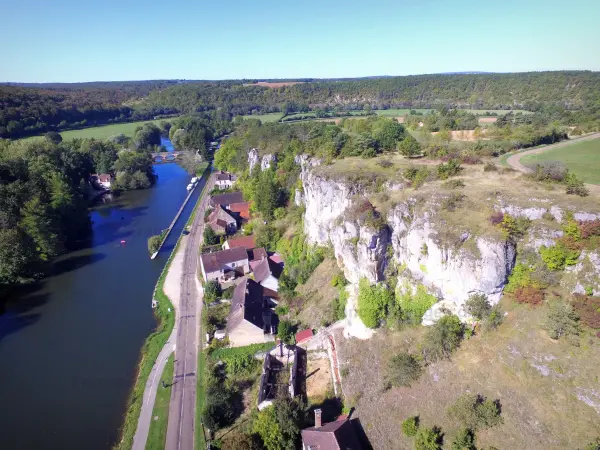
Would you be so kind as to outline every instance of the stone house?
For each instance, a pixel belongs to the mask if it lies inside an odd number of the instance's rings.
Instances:
[[[244,346],[256,343],[263,343],[273,341],[274,327],[273,319],[268,298],[263,295],[263,287],[251,279],[244,277],[236,287],[233,293],[229,315],[227,319],[227,332],[231,346],[235,347]]]
[[[229,209],[232,204],[239,203],[243,203],[244,201],[242,192],[230,192],[232,193],[227,193],[215,195],[211,196],[210,202],[210,206],[214,208],[218,205],[220,205],[224,208]]]
[[[278,291],[278,281],[282,271],[279,265],[272,262],[270,258],[266,257],[266,258],[263,257],[260,262],[252,267],[255,281],[265,288],[269,289],[276,292]]]
[[[238,247],[232,249],[202,254],[200,260],[200,267],[203,277],[206,282],[214,280],[220,282],[224,282],[246,274],[250,271],[247,251],[242,247]]]
[[[353,422],[349,420],[347,416],[341,416],[335,421],[323,425],[321,417],[322,412],[320,408],[315,410],[315,426],[301,431],[302,442],[303,450],[337,450],[341,449],[348,450],[362,450],[363,446],[359,442],[354,426]]]
[[[237,220],[227,211],[220,205],[217,205],[209,215],[208,218],[208,225],[212,228],[215,233],[220,234],[231,234],[237,232]]]

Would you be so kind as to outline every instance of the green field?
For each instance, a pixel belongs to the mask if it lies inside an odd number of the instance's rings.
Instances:
[[[400,117],[408,114],[412,110],[407,108],[405,109],[400,109],[392,108],[385,110],[374,110],[373,112],[380,116],[393,117]],[[428,109],[415,109],[413,110],[419,113],[426,114],[432,110]]]
[[[129,137],[133,137],[134,132],[137,127],[145,123],[153,123],[157,124],[164,120],[170,120],[168,119],[159,119],[153,120],[123,123],[87,128],[76,130],[70,130],[61,132],[62,140],[68,140],[78,138],[82,139],[87,138],[104,139],[121,134],[123,134]],[[42,139],[41,136],[34,136],[23,139],[26,140]]]
[[[153,410],[151,422],[146,445],[146,450],[161,450],[165,448],[170,399],[174,373],[174,356],[172,353],[167,362],[161,377],[161,383],[159,383]],[[168,387],[163,388],[162,383]]]
[[[587,183],[596,184],[600,184],[600,139],[592,139],[549,150],[540,154],[524,156],[520,161],[524,165],[550,160],[559,161],[563,163],[582,180]]]
[[[245,119],[258,119],[262,121],[260,122],[276,122],[280,120],[282,116],[282,113],[276,112],[278,113],[271,113],[256,115],[246,115],[242,117]]]

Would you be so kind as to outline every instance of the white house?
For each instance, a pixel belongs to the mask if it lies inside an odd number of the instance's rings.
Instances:
[[[110,189],[112,182],[112,177],[110,174],[104,173],[102,174],[93,174],[91,177],[91,181],[99,187],[105,189]]]
[[[216,174],[216,178],[215,185],[221,189],[227,189],[232,187],[233,186],[233,182],[234,180],[232,175],[228,173],[225,172],[221,172]]]
[[[238,247],[232,249],[202,254],[200,260],[200,266],[203,277],[206,282],[214,280],[222,282],[236,278],[238,276],[243,276],[250,271],[248,257],[245,247]]]

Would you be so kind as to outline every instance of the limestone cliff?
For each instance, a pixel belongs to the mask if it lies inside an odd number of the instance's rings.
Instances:
[[[472,209],[486,209],[470,222],[462,220],[461,214],[472,216],[477,212],[466,209],[454,215],[453,221],[449,219],[450,215],[443,210],[444,194],[433,190],[429,194],[407,189],[401,182],[385,182],[379,189],[389,193],[403,191],[398,201],[392,202],[377,226],[361,220],[354,206],[361,199],[373,194],[371,186],[346,176],[336,176],[335,168],[329,169],[314,159],[304,156],[296,158],[301,167],[302,195],[297,197],[305,206],[304,230],[309,242],[320,245],[332,245],[338,264],[349,281],[355,286],[363,276],[373,283],[385,279],[388,267],[400,268],[400,280],[410,280],[412,285],[422,284],[440,300],[424,317],[423,324],[431,324],[436,320],[441,309],[449,310],[467,320],[463,306],[471,293],[484,293],[492,304],[497,304],[516,261],[517,245],[500,232],[498,227],[489,224],[489,216],[494,210],[534,220],[525,241],[521,245],[536,252],[543,245],[551,245],[562,233],[559,226],[544,226],[544,217],[556,224],[564,219],[566,208],[557,206],[550,200],[529,198],[526,206],[509,202],[510,198],[485,194]],[[583,252],[580,264],[571,269],[574,273],[585,273],[586,285],[599,289],[600,261],[597,253]],[[578,220],[592,220],[599,217],[597,213],[578,211],[573,216]],[[584,288],[581,282],[573,281],[570,291],[581,292]]]

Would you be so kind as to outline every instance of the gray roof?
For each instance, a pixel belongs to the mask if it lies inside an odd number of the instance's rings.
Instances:
[[[270,260],[270,258],[265,257],[255,266],[253,270],[254,274],[254,279],[260,283],[271,275],[278,279],[281,274],[280,268]]]
[[[261,286],[253,280],[244,277],[236,287],[233,294],[227,324],[227,328],[229,332],[235,329],[244,319],[261,329],[265,329],[265,325],[270,325],[270,313],[265,307],[265,303],[263,297],[263,290]]]
[[[240,203],[244,202],[244,200],[242,192],[233,192],[231,193],[227,193],[215,195],[211,197],[210,202],[212,206],[221,205],[229,205],[235,203]]]
[[[231,249],[210,253],[206,253],[201,255],[202,264],[206,273],[220,270],[224,265],[243,260],[247,263],[248,256],[244,247],[239,247]]]
[[[359,442],[352,422],[348,420],[340,420],[325,424],[319,428],[312,427],[301,431],[302,441],[304,446],[320,450],[363,450]]]

